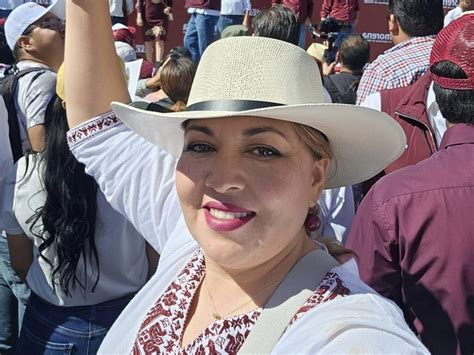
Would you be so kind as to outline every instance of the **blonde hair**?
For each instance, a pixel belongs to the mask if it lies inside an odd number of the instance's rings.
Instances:
[[[334,160],[334,154],[327,138],[323,133],[311,127],[302,124],[292,123],[290,124],[309,150],[312,156],[315,160],[326,159]],[[310,233],[307,231],[311,238],[317,242],[324,244],[331,255],[342,262],[342,256],[348,256],[348,254],[355,255],[352,251],[344,247],[338,240],[333,237],[323,237],[320,232],[314,233]]]

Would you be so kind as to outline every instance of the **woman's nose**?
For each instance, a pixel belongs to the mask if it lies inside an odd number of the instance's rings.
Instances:
[[[218,157],[206,176],[205,183],[206,187],[210,188],[220,193],[242,191],[245,187],[245,176],[243,167],[239,160],[235,157],[226,156],[228,157]]]

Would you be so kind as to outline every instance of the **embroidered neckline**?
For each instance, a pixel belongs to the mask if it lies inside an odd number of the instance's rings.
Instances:
[[[207,326],[205,330],[190,343],[184,347],[181,346],[186,322],[193,299],[205,274],[205,262],[203,252],[199,249],[192,256],[181,272],[149,310],[139,329],[132,350],[132,355],[156,353],[194,354],[199,353],[219,353],[236,354],[239,350],[261,314],[262,308],[251,311],[245,314],[237,315],[214,321]],[[350,291],[344,284],[337,273],[328,272],[312,295],[294,316],[287,329],[300,319],[309,311],[319,304],[344,296],[350,295]]]

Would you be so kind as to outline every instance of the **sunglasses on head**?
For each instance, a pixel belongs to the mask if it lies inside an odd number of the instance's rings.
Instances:
[[[32,24],[26,28],[22,35],[29,35],[36,28],[50,29],[55,30],[59,30],[63,29],[65,25],[65,21],[56,17],[49,17],[35,24]]]

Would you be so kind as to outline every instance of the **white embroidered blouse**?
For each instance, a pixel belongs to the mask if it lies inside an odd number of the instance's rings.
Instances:
[[[111,328],[99,349],[99,354],[154,353],[176,353],[199,352],[204,349],[207,354],[213,345],[218,353],[235,353],[258,316],[258,310],[242,316],[230,318],[215,322],[186,349],[181,349],[180,343],[186,310],[196,288],[202,277],[202,264],[199,260],[199,247],[186,227],[180,208],[174,184],[176,161],[172,156],[128,130],[114,114],[109,113],[85,123],[68,133],[69,144],[77,159],[85,164],[87,172],[96,178],[101,189],[112,206],[128,218],[135,227],[160,254],[160,262],[156,273],[128,305]],[[394,303],[378,295],[359,279],[355,261],[351,260],[343,265],[333,268],[310,299],[300,310],[274,348],[272,353],[286,354],[291,353],[395,353],[428,354],[427,350],[406,325],[402,313]],[[183,272],[191,274],[193,269],[196,286],[183,276]]]

